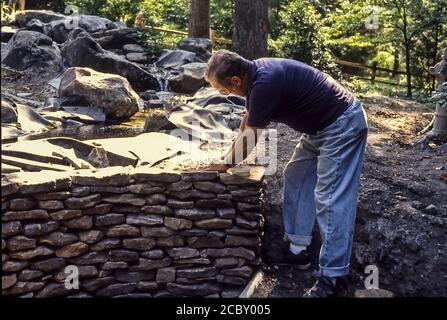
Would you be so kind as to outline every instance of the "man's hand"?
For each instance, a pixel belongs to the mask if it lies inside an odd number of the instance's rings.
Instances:
[[[212,171],[225,172],[231,167],[228,165],[223,163],[219,163],[217,164],[212,164],[207,167],[206,167],[202,170],[208,171]]]

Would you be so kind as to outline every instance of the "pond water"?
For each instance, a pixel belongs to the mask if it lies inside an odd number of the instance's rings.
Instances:
[[[139,127],[131,127],[120,125],[108,125],[100,124],[98,125],[85,125],[77,127],[66,127],[47,131],[42,133],[36,134],[30,134],[19,138],[18,141],[31,140],[35,140],[48,138],[55,137],[69,137],[74,138],[80,140],[85,140],[105,138],[130,137],[135,136],[143,132],[143,126]]]
[[[133,137],[143,133],[145,120],[148,114],[147,112],[138,112],[129,121],[118,123],[105,123],[76,126],[63,126],[43,132],[37,133],[30,133],[14,139],[2,140],[2,144],[6,143],[10,143],[18,141],[36,140],[55,137],[68,137],[80,140],[84,140],[108,138]]]

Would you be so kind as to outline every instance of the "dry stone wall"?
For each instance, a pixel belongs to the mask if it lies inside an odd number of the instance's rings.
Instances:
[[[250,175],[244,177],[228,173],[206,172],[166,172],[156,169],[112,167],[93,171],[84,170],[68,173],[23,173],[10,175],[2,180],[2,295],[7,296],[32,297],[165,297],[174,296],[237,297],[259,267],[262,232],[264,222],[262,193],[263,171],[260,167],[251,168]],[[79,284],[76,289],[76,273],[79,277]]]

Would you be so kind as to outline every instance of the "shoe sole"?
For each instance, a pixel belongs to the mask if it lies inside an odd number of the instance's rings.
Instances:
[[[300,271],[304,271],[310,269],[312,265],[313,264],[309,263],[305,265],[294,265],[294,268],[300,270]]]
[[[296,264],[292,262],[282,262],[278,263],[275,264],[279,265],[288,266],[292,265],[294,269],[301,270],[299,271],[304,271],[310,269],[312,266],[312,264],[310,263],[303,265]]]

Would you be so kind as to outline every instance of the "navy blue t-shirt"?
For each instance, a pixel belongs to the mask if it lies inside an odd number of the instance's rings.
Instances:
[[[267,58],[250,61],[248,72],[248,92],[246,102],[246,108],[249,113],[247,125],[253,127],[264,128],[272,121],[285,123],[296,130],[313,135],[335,121],[354,101],[353,94],[330,76],[304,63],[289,59]]]

